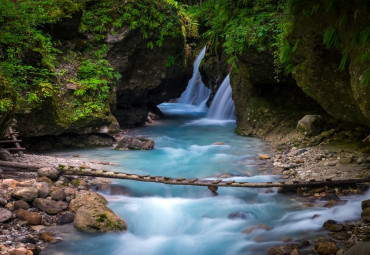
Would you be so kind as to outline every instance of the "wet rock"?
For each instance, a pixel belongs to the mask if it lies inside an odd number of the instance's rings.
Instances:
[[[115,149],[118,150],[150,150],[154,148],[154,141],[151,140],[151,139],[143,137],[125,137],[116,145]]]
[[[370,223],[370,207],[368,207],[364,209],[361,214],[363,221],[366,222]]]
[[[297,244],[288,244],[284,245],[273,247],[267,250],[267,255],[283,255],[290,254],[293,250],[298,249],[299,249],[299,245]]]
[[[57,222],[58,225],[62,225],[72,223],[74,220],[75,215],[73,213],[67,212],[63,214],[58,217]]]
[[[18,200],[14,202],[14,208],[15,210],[19,209],[23,209],[26,210],[30,208],[28,207],[30,207],[28,203],[22,200]]]
[[[306,115],[298,122],[297,127],[297,131],[305,135],[315,135],[321,133],[326,125],[325,120],[322,116],[318,115]]]
[[[108,202],[104,197],[96,193],[92,192],[89,192],[83,191],[76,194],[76,195],[71,201],[69,205],[69,207],[72,212],[76,212],[78,208],[83,207],[81,206],[87,205],[102,204],[106,205]]]
[[[211,145],[227,145],[223,142],[215,142]]]
[[[249,234],[256,230],[260,229],[263,230],[271,230],[271,228],[270,227],[266,225],[260,224],[261,225],[251,226],[250,226],[246,228],[242,231],[242,233],[247,234]]]
[[[315,245],[315,250],[316,250],[318,254],[323,255],[331,255],[336,254],[336,253],[338,249],[337,245],[333,242],[320,242]]]
[[[12,191],[12,196],[15,198],[26,201],[33,201],[36,197],[37,199],[38,193],[37,189],[31,187],[25,187],[23,188],[17,188]]]
[[[52,234],[48,232],[45,232],[41,234],[40,239],[46,242],[52,242],[53,240]]]
[[[12,212],[7,209],[3,208],[0,208],[0,223],[3,223],[11,219],[12,217]]]
[[[350,236],[347,232],[343,231],[340,232],[332,233],[332,237],[338,240],[347,240],[351,237]]]
[[[337,224],[334,220],[326,220],[328,221],[324,222],[323,227],[324,228],[330,231],[331,232],[338,232],[343,230],[344,228],[345,227],[341,224]]]
[[[39,168],[37,172],[40,177],[44,176],[52,180],[57,180],[60,174],[60,171],[55,168],[51,167],[46,167],[44,168]]]
[[[370,250],[370,242],[359,242],[352,246],[351,248],[344,252],[344,255],[368,255]]]
[[[84,232],[94,233],[99,232],[104,232],[121,231],[128,230],[125,221],[124,221],[113,213],[114,212],[103,204],[92,204],[94,205],[83,206],[78,209],[75,215],[74,222],[74,226],[78,229]]]
[[[61,188],[57,188],[50,193],[52,194],[50,194],[53,200],[60,201],[64,200],[66,198],[66,194],[64,190],[64,189]]]
[[[39,225],[41,222],[42,218],[40,214],[36,212],[31,212],[23,209],[19,209],[15,211],[15,214],[17,218],[18,219],[26,221],[31,225]]]
[[[258,155],[259,159],[264,160],[271,159],[271,156],[270,156],[266,154],[260,154]]]
[[[363,210],[370,207],[370,199],[362,201],[361,205],[362,209]]]
[[[37,189],[38,193],[38,197],[44,198],[48,197],[50,191],[49,184],[46,182],[38,182],[34,184],[34,187]]]
[[[337,193],[331,192],[327,192],[324,196],[320,198],[320,201],[338,201],[341,199],[335,194]]]
[[[244,219],[242,220],[254,219],[254,216],[249,212],[233,212],[235,213],[231,213],[228,215],[228,219]]]
[[[38,209],[45,212],[45,213],[53,215],[63,211],[64,210],[69,207],[68,206],[67,203],[60,201],[55,201],[48,199],[40,198],[38,198],[34,200],[33,205]]]

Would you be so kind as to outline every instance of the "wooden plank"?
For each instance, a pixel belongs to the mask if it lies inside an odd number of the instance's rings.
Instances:
[[[21,142],[23,141],[21,140],[3,140],[1,141],[0,139],[0,144],[10,143]]]
[[[19,151],[20,152],[26,150],[25,148],[5,148],[6,150],[11,151]]]
[[[15,142],[15,145],[18,150],[11,150],[7,149],[10,151],[18,151],[18,155],[21,157],[25,156],[24,155],[22,151],[26,149],[22,148],[21,148],[20,144],[17,142]],[[8,130],[10,134],[12,139],[15,141],[17,140],[17,138],[14,133],[11,126],[10,128],[9,126]]]

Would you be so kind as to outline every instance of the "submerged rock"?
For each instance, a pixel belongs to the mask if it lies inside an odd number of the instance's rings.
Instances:
[[[151,140],[151,139],[143,137],[125,137],[119,142],[115,148],[117,150],[150,150],[154,148],[154,141]]]

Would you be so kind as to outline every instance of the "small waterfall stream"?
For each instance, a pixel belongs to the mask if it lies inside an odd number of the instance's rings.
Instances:
[[[235,119],[235,107],[234,103],[232,99],[232,90],[230,84],[230,78],[228,74],[217,91],[209,110],[207,114],[207,118],[211,119],[222,120],[226,120]]]
[[[201,62],[204,57],[206,51],[206,47],[204,47],[197,57],[194,63],[193,70],[193,75],[191,79],[189,80],[188,85],[186,89],[182,94],[178,102],[184,104],[190,104],[198,106],[204,108],[207,101],[210,95],[211,91],[211,90],[204,85],[201,79],[201,74],[200,76],[199,67]]]

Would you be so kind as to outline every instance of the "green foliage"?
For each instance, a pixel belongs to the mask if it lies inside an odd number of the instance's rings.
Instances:
[[[328,27],[324,32],[323,38],[323,42],[326,46],[329,49],[338,48],[341,42],[338,31],[337,30],[335,27]]]

